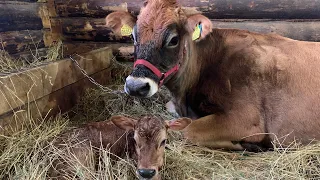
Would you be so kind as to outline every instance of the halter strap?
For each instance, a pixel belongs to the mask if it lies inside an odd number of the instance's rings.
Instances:
[[[152,71],[160,80],[158,85],[159,85],[160,88],[163,84],[165,79],[167,79],[171,74],[175,74],[179,69],[180,68],[180,64],[179,63],[177,64],[172,68],[166,72],[164,73],[162,73],[159,69],[149,62],[143,59],[137,59],[134,64],[134,68],[135,67],[138,65],[143,65]]]

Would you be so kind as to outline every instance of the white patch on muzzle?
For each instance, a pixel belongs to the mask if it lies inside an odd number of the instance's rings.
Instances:
[[[126,78],[126,82],[130,80],[138,80],[144,83],[148,83],[150,87],[149,93],[148,93],[146,97],[150,97],[154,95],[154,94],[158,92],[159,87],[157,83],[153,80],[149,78],[143,77],[144,78],[140,77],[132,77],[131,75]],[[129,94],[126,89],[125,87],[124,89],[127,94]],[[125,86],[126,88],[126,84],[125,82]]]

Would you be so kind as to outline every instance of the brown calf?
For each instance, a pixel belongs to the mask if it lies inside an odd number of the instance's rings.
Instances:
[[[86,168],[94,172],[94,166],[97,155],[95,151],[100,147],[102,147],[109,150],[113,159],[115,156],[124,157],[127,153],[131,159],[132,158],[137,161],[137,174],[140,179],[160,179],[159,171],[163,165],[164,152],[167,136],[167,129],[180,130],[190,124],[191,120],[185,122],[182,128],[174,125],[178,123],[171,124],[167,121],[165,121],[158,117],[150,115],[146,115],[138,120],[122,116],[113,116],[110,120],[106,121],[89,123],[81,127],[64,133],[55,144],[59,149],[63,148],[67,143],[69,147],[67,151],[80,163]],[[62,179],[74,174],[69,161],[63,161],[60,159],[53,163],[55,167],[51,170],[50,178],[55,178]],[[78,142],[66,142],[66,139],[70,139],[70,137],[76,137]],[[91,175],[83,175],[89,177]],[[92,146],[95,149],[91,149]]]
[[[148,0],[142,8],[136,22],[129,22],[134,25],[132,35],[134,39],[136,61],[132,72],[126,80],[125,91],[132,96],[149,97],[155,94],[163,83],[172,93],[176,112],[181,116],[196,119],[184,132],[185,137],[198,144],[214,147],[224,147],[234,149],[243,149],[245,145],[254,144],[268,148],[272,148],[272,139],[285,146],[295,140],[307,144],[314,140],[320,140],[320,43],[297,41],[274,34],[261,34],[235,29],[214,29],[210,20],[201,14],[188,15],[185,11],[181,9],[175,0]],[[117,12],[118,19],[127,19],[133,15],[126,12]],[[107,27],[116,15],[112,13],[107,16]],[[125,25],[126,21],[117,21],[119,27]]]

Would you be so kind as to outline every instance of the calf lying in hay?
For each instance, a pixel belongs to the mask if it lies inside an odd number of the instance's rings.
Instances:
[[[168,129],[178,130],[182,129],[191,123],[191,121],[182,120],[180,123],[178,119],[175,123],[170,123],[162,119],[152,115],[146,115],[138,120],[122,116],[114,116],[106,121],[89,123],[79,128],[73,129],[64,133],[55,143],[59,150],[63,150],[75,157],[73,159],[77,161],[92,172],[95,170],[95,167],[98,156],[97,149],[101,147],[109,150],[111,158],[114,160],[118,157],[123,157],[127,154],[131,158],[137,161],[137,174],[140,179],[160,179],[159,171],[163,165],[164,153]],[[53,167],[50,171],[50,177],[61,179],[77,176],[82,176],[73,171],[75,169],[72,165],[72,160],[58,159],[53,162]],[[75,137],[71,139],[77,139],[77,142],[68,142],[69,137]],[[68,144],[72,144],[72,148],[64,148]],[[91,175],[83,174],[84,177],[88,177]]]

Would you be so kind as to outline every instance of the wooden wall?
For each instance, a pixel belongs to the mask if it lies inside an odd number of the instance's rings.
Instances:
[[[183,7],[200,11],[212,20],[215,26],[219,28],[236,28],[249,30],[264,33],[270,33],[275,32],[284,36],[299,40],[316,41],[320,41],[320,0],[306,0],[300,1],[278,0],[206,0],[179,0]],[[64,0],[54,0],[54,4],[56,11],[57,17],[53,20],[55,25],[58,25],[63,38],[67,40],[78,41],[122,42],[131,42],[127,39],[118,39],[112,35],[110,31],[104,27],[104,17],[111,12],[118,10],[125,10],[137,15],[144,0],[119,0],[115,1],[111,0],[70,0],[66,4]]]
[[[120,10],[128,11],[134,14],[138,14],[144,0],[67,0],[20,0],[16,1],[8,0],[0,0],[0,36],[1,44],[0,49],[4,49],[11,54],[19,54],[36,49],[44,50],[58,40],[64,40],[65,55],[80,51],[87,52],[93,49],[103,47],[110,43],[131,43],[131,39],[115,37],[111,31],[105,27],[104,17],[113,11]],[[299,40],[314,41],[320,41],[320,0],[305,0],[301,1],[279,0],[178,0],[184,8],[199,11],[211,19],[216,28],[238,28],[263,33],[270,33],[274,32],[287,37]]]
[[[6,51],[10,54],[15,55],[19,55],[43,52],[49,45],[44,39],[44,31],[50,28],[46,10],[46,5],[43,1],[29,0],[20,0],[16,1],[8,0],[2,0],[0,3],[0,49]]]

